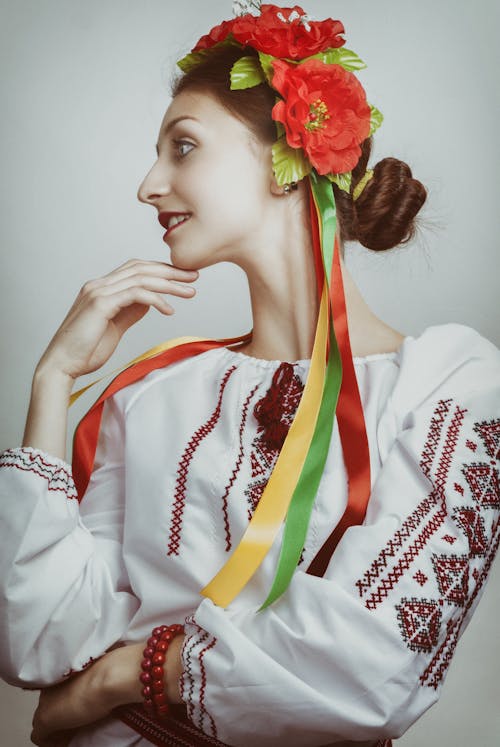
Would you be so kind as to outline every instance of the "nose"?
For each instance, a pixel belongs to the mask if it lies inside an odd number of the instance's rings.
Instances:
[[[155,205],[161,199],[170,193],[170,181],[167,176],[165,168],[161,168],[158,159],[144,178],[138,189],[137,196],[138,200],[146,204]]]

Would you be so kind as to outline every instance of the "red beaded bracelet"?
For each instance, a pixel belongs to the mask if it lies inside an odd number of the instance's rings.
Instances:
[[[165,689],[164,665],[168,648],[171,642],[176,636],[185,632],[183,625],[174,624],[169,626],[165,625],[154,628],[143,652],[144,659],[141,664],[140,680],[143,685],[142,694],[144,699],[143,706],[147,713],[159,719],[165,719],[169,713],[169,704]]]

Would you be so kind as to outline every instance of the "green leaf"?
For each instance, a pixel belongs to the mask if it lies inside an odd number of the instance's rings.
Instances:
[[[329,49],[307,58],[303,62],[310,59],[318,59],[327,64],[338,64],[348,71],[355,71],[363,69],[367,67],[365,63],[360,59],[358,55],[351,50],[343,48],[331,48]]]
[[[273,169],[279,186],[295,181],[298,182],[311,172],[312,168],[302,149],[296,149],[289,146],[285,137],[281,137],[272,147],[272,153]]]
[[[352,178],[352,172],[348,172],[341,174],[328,174],[327,176],[330,181],[334,183],[342,190],[348,192],[350,191],[351,184]]]
[[[277,138],[279,139],[285,136],[285,132],[286,132],[285,128],[282,122],[278,120],[275,120],[275,122],[277,133]],[[277,96],[275,98],[275,104],[276,104],[283,100],[281,97]]]
[[[235,46],[242,48],[241,44],[235,40],[231,33],[223,41],[218,43],[207,49],[201,49],[195,52],[189,53],[176,63],[179,68],[185,73],[195,67],[206,59],[206,57],[210,55],[213,49],[222,46]]]
[[[277,135],[278,139],[284,136],[286,131],[281,121],[275,120]]]
[[[249,56],[244,56],[235,62],[231,70],[231,83],[230,88],[233,90],[239,90],[252,87],[266,81],[265,75],[259,62],[256,58]]]
[[[193,53],[188,53],[187,55],[177,62],[177,65],[185,74],[202,62],[206,58],[210,51],[211,50],[200,50]]]
[[[381,112],[374,106],[370,105],[371,113],[370,125],[370,129],[369,136],[370,136],[379,128],[382,123],[384,118]]]
[[[266,54],[262,52],[259,52],[259,57],[262,68],[268,82],[271,83],[274,73],[274,69],[272,65],[272,60],[275,59],[272,55]]]

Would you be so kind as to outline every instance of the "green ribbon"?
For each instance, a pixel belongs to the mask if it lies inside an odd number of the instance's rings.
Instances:
[[[305,542],[312,510],[328,453],[342,378],[342,362],[332,323],[329,332],[329,355],[321,403],[310,447],[290,503],[287,513],[283,539],[276,574],[269,595],[258,611],[263,610],[281,596],[287,588],[299,561]],[[319,209],[321,224],[321,250],[327,283],[330,289],[331,273],[336,227],[336,208],[332,186],[328,178],[319,176],[313,169],[310,175],[311,184],[316,203]]]

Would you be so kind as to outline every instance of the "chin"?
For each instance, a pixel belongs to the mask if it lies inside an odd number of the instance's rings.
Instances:
[[[215,240],[209,235],[197,241],[196,238],[191,241],[187,238],[175,246],[171,246],[170,249],[172,264],[180,268],[188,270],[190,269],[197,270],[207,267],[213,266],[222,262],[230,262],[234,261],[236,254],[235,248],[236,242],[231,238],[223,241],[219,235]]]
[[[181,269],[188,270],[199,270],[210,265],[214,264],[213,256],[210,258],[203,254],[196,255],[192,253],[189,255],[182,253],[176,254],[175,250],[171,249],[170,258],[171,264]]]

